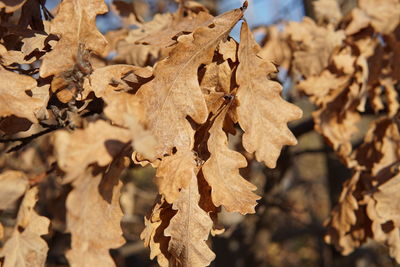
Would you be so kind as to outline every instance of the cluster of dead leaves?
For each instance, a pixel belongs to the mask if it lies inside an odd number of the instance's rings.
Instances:
[[[327,224],[328,230],[326,241],[333,244],[344,254],[348,254],[370,238],[383,242],[389,246],[391,256],[400,262],[399,229],[400,223],[398,219],[400,198],[395,192],[399,191],[400,171],[400,110],[399,106],[400,74],[400,0],[358,0],[358,7],[354,9],[346,16],[342,16],[336,0],[321,0],[315,2],[316,22],[306,17],[302,22],[289,22],[280,33],[275,26],[267,30],[269,34],[260,54],[289,69],[296,82],[298,90],[307,95],[317,108],[313,115],[316,130],[322,135],[341,159],[354,173],[353,177],[345,183],[339,202]],[[374,113],[375,115],[364,138],[358,144],[353,138],[359,130],[357,123]]]
[[[66,232],[71,233],[71,244],[66,256],[71,266],[115,266],[108,250],[124,245],[120,223],[123,214],[119,202],[121,185],[120,174],[131,164],[151,165],[157,169],[155,180],[160,192],[151,213],[145,218],[146,227],[141,237],[161,266],[206,266],[216,257],[207,244],[208,237],[223,232],[217,218],[222,206],[229,212],[253,213],[259,197],[253,191],[257,188],[240,175],[239,170],[247,165],[246,158],[228,145],[230,135],[240,134],[238,125],[243,130],[242,145],[247,152],[254,153],[257,160],[273,168],[283,146],[296,144],[296,140],[287,127],[288,122],[301,117],[302,110],[280,98],[281,86],[267,77],[276,70],[273,64],[259,56],[261,49],[254,40],[246,22],[242,24],[239,44],[227,35],[243,16],[247,3],[242,7],[213,18],[202,5],[189,1],[181,1],[177,13],[156,15],[152,21],[146,22],[131,14],[138,28],[133,30],[122,29],[103,36],[95,26],[96,16],[107,12],[107,7],[102,0],[63,0],[52,14],[44,7],[43,1],[22,0],[15,4],[1,1],[0,50],[0,131],[4,150],[17,151],[16,158],[30,149],[25,146],[36,137],[47,134],[30,158],[41,159],[45,170],[40,170],[33,164],[26,166],[12,166],[12,157],[2,162],[0,178],[0,210],[7,209],[23,196],[14,230],[7,238],[0,253],[5,266],[44,266],[48,245],[42,238],[57,223],[37,213],[35,207],[42,180],[58,179],[59,183],[73,185],[66,198]],[[111,52],[117,55],[111,59],[105,57]]]

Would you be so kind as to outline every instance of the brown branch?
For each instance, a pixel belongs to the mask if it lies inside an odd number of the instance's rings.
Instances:
[[[289,128],[296,137],[297,138],[301,136],[302,135],[314,130],[314,123],[313,118],[309,118],[304,121],[304,122]]]
[[[16,138],[4,139],[0,139],[0,143],[20,142],[22,143],[18,145],[13,147],[6,152],[8,153],[13,152],[18,150],[28,144],[35,139],[41,136],[54,131],[63,127],[58,126],[49,126],[49,128],[37,133],[31,135],[26,137]]]

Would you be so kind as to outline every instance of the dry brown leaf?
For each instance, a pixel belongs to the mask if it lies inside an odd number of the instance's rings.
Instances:
[[[206,161],[202,168],[204,177],[212,189],[211,195],[213,203],[217,206],[223,205],[226,210],[230,212],[239,212],[243,214],[254,213],[254,209],[258,202],[255,201],[261,198],[251,191],[257,190],[255,186],[243,178],[239,173],[239,169],[247,166],[247,162],[244,156],[239,153],[228,148],[228,140],[226,134],[222,129],[227,111],[227,106],[219,115],[218,115],[209,131],[210,135],[207,143],[208,149],[211,154],[210,158]]]
[[[190,182],[187,188],[181,190],[179,197],[173,204],[173,209],[177,210],[177,214],[172,218],[169,225],[164,231],[165,235],[171,237],[169,244],[168,249],[172,256],[170,260],[170,266],[208,266],[215,257],[215,255],[207,245],[205,241],[207,240],[213,225],[213,222],[207,213],[199,207],[200,196],[196,176],[193,172],[189,178]]]
[[[0,252],[0,258],[5,257],[2,267],[12,267],[19,266],[23,267],[30,266],[45,266],[48,248],[46,241],[41,238],[41,236],[47,234],[50,221],[48,218],[38,215],[34,209],[37,200],[38,188],[34,187],[27,191],[19,209],[16,226],[15,227],[11,237],[6,242]]]
[[[320,75],[316,76],[311,76],[304,80],[300,81],[297,87],[299,90],[310,96],[310,98],[313,102],[319,106],[325,102],[328,94],[333,90],[341,91],[347,86],[350,81],[348,76],[337,76],[328,70],[324,70]]]
[[[351,35],[356,33],[365,28],[368,27],[369,23],[370,23],[370,19],[367,14],[360,9],[359,8],[355,8],[351,10],[351,16],[352,18],[349,24],[346,28],[345,31],[347,35]]]
[[[157,156],[160,157],[166,154],[171,154],[173,148],[187,150],[192,148],[194,140],[194,132],[189,122],[185,117],[190,116],[196,123],[203,123],[207,120],[208,113],[206,104],[198,82],[197,73],[198,67],[202,64],[207,64],[211,62],[215,49],[220,41],[225,38],[235,24],[243,15],[243,9],[236,9],[215,18],[210,27],[200,27],[193,34],[180,36],[178,39],[178,43],[170,53],[168,58],[159,62],[155,67],[154,74],[154,79],[142,86],[137,93],[143,104],[148,119],[149,129],[158,141],[160,146],[157,152]]]
[[[165,198],[159,195],[152,209],[151,213],[144,218],[145,224],[145,228],[141,233],[140,237],[144,242],[145,247],[149,247],[151,252],[150,255],[150,259],[157,257],[157,261],[160,266],[165,267],[169,266],[169,260],[171,256],[168,250],[168,246],[170,237],[164,237],[164,229],[168,226],[171,219],[176,213],[176,211],[172,210],[172,205],[167,203],[165,200]]]
[[[355,210],[357,210],[359,206],[358,202],[354,195],[354,193],[356,190],[357,183],[359,182],[360,173],[356,172],[350,180],[346,181],[343,185],[343,189],[340,196],[338,206],[333,212],[331,221],[331,225],[339,231],[340,235],[345,235],[356,222],[356,217]],[[327,242],[330,243],[330,239],[328,235]]]
[[[28,76],[19,74],[6,70],[0,66],[1,85],[0,86],[0,117],[5,117],[13,115],[21,118],[25,118],[34,123],[38,123],[38,116],[42,108],[46,107],[48,99],[48,86],[38,87],[36,80]],[[36,90],[43,91],[41,97],[37,96],[29,96],[27,92]]]
[[[395,116],[398,111],[400,107],[400,103],[398,101],[399,93],[397,89],[396,91],[394,79],[389,78],[385,78],[380,80],[381,85],[384,86],[385,93],[387,98],[387,104],[389,112],[388,113],[390,117]]]
[[[199,206],[205,211],[208,213],[213,222],[213,226],[210,232],[212,236],[216,236],[221,234],[225,232],[225,230],[224,225],[220,224],[218,220],[218,216],[222,210],[221,207],[216,207],[212,199],[212,189],[205,179],[202,170],[200,170],[197,176],[198,180],[198,184],[200,196]],[[241,215],[236,214],[236,215],[241,216]]]
[[[201,26],[207,26],[213,22],[213,18],[209,13],[201,12],[193,16],[188,16],[184,18],[174,16],[172,20],[167,25],[167,27],[155,31],[151,28],[150,32],[144,32],[140,29],[135,31],[144,37],[140,38],[133,38],[133,33],[126,39],[131,42],[135,42],[139,44],[143,44],[150,45],[155,47],[164,48],[169,46],[177,42],[172,38],[182,33],[189,32],[193,32],[197,28]]]
[[[125,122],[124,114],[135,118],[142,123],[145,124],[145,119],[144,114],[140,105],[139,100],[133,93],[128,93],[128,91],[135,90],[140,87],[141,83],[146,81],[151,77],[152,73],[151,68],[144,68],[128,65],[113,65],[96,69],[90,76],[90,82],[84,83],[85,90],[94,92],[96,96],[101,98],[106,102],[106,107],[104,111],[108,118],[112,120],[112,122],[121,126],[127,126]],[[127,80],[129,77],[132,81]],[[134,85],[138,88],[133,88]]]
[[[356,58],[351,53],[351,47],[346,47],[338,53],[332,56],[332,60],[336,68],[337,68],[345,74],[350,75],[354,73],[355,71],[355,64]]]
[[[180,191],[188,186],[190,182],[190,178],[194,175],[197,167],[196,166],[195,156],[194,156],[193,152],[186,150],[180,150],[173,155],[162,158],[160,165],[158,166],[155,180],[158,186],[160,194],[164,196],[167,202],[172,204],[179,197]]]
[[[6,50],[6,49],[1,43],[0,46],[0,52],[1,64],[4,66],[9,66],[15,64],[30,64],[37,60],[36,59],[35,57],[32,57],[28,59],[26,58],[26,54],[20,51],[12,50]]]
[[[364,143],[358,150],[357,156],[362,158],[365,167],[370,169],[374,180],[371,184],[376,185],[368,199],[367,213],[372,222],[371,228],[375,241],[383,242],[389,247],[390,255],[398,261],[400,260],[400,248],[398,244],[399,239],[395,236],[399,234],[400,220],[398,213],[398,199],[397,195],[400,179],[399,171],[400,169],[400,134],[398,126],[396,126],[390,118],[383,118],[376,121],[369,130],[365,138]]]
[[[36,50],[38,51],[45,52],[45,46],[47,45],[52,46],[58,43],[54,40],[48,40],[49,35],[38,33],[34,33],[34,35],[23,39],[22,42],[23,44],[21,48],[21,52],[26,56],[30,55],[30,54]]]
[[[93,91],[96,95],[98,97],[104,98],[107,102],[107,96],[115,91],[124,91],[135,90],[132,88],[126,83],[128,75],[129,76],[131,84],[136,84],[139,88],[141,81],[145,82],[146,80],[152,76],[152,71],[151,67],[143,68],[135,66],[122,64],[117,64],[96,69],[90,76],[90,83],[84,85],[90,87],[89,91]]]
[[[66,255],[71,266],[88,267],[96,266],[103,267],[115,266],[114,262],[109,254],[109,249],[117,248],[124,244],[126,240],[122,237],[121,220],[123,215],[119,201],[122,183],[119,179],[120,173],[130,164],[127,158],[119,157],[109,165],[106,172],[95,175],[92,174],[93,169],[86,172],[82,172],[80,177],[73,182],[74,189],[69,194],[66,202],[67,212],[67,229],[71,234],[71,248]]]
[[[383,155],[381,158],[377,157],[373,157],[372,159],[380,158],[372,165],[371,171],[372,175],[378,176],[382,173],[384,168],[390,168],[394,169],[390,172],[397,173],[400,169],[395,169],[399,166],[400,160],[400,137],[399,126],[396,125],[395,121],[391,119],[384,119],[378,120],[377,119],[376,128],[382,127],[384,129],[376,129],[379,131],[385,130],[384,136],[380,136],[381,140],[375,140],[379,138],[379,137],[374,140],[374,144],[377,150],[377,154]],[[383,125],[388,124],[387,128]],[[369,132],[366,134],[370,134],[373,132]],[[399,225],[400,228],[400,222]]]
[[[391,257],[396,258],[394,259],[398,262],[400,262],[400,231],[398,228],[394,228],[393,230],[388,233],[388,236],[387,243],[389,247],[389,253]]]
[[[251,153],[255,152],[257,161],[263,161],[268,167],[273,168],[276,166],[276,161],[283,145],[295,145],[297,141],[286,125],[290,121],[298,119],[302,116],[302,111],[297,107],[281,98],[280,94],[282,87],[277,83],[268,79],[267,75],[276,70],[273,64],[258,57],[257,54],[260,50],[249,29],[246,22],[244,22],[241,29],[241,41],[239,47],[239,66],[236,73],[236,79],[239,86],[237,96],[239,103],[237,110],[240,125],[244,132],[243,137],[243,145],[246,150]]]
[[[228,60],[229,58],[232,62],[236,62],[237,58],[236,54],[237,52],[238,43],[232,38],[228,38],[227,40],[222,40],[219,45],[218,48],[219,53],[222,55],[224,60]]]
[[[200,26],[205,26],[211,23],[213,18],[211,15],[205,12],[200,12],[198,15],[191,12],[186,16],[184,18],[179,10],[174,14],[159,14],[155,15],[152,21],[142,24],[140,28],[130,31],[127,37],[117,46],[118,54],[115,60],[117,61],[121,60],[133,65],[143,66],[147,64],[150,57],[157,58],[163,58],[168,55],[169,47],[176,43],[176,38],[181,34],[186,34],[193,31]]]
[[[164,14],[158,14],[154,16],[152,21],[145,23],[141,25],[140,29],[133,30],[129,32],[125,38],[116,44],[117,55],[114,60],[117,62],[124,62],[138,66],[144,66],[147,64],[150,57],[157,58],[161,47],[152,45],[136,43],[139,40],[146,37],[147,35],[158,34],[164,29],[168,27],[173,21],[173,15],[169,13]]]
[[[105,38],[106,38],[109,45],[108,48],[109,49],[108,53],[110,53],[112,51],[116,51],[118,43],[126,38],[129,32],[129,30],[124,28],[113,31],[109,31],[106,33],[105,34]],[[116,55],[116,57],[119,57],[119,55]]]
[[[27,176],[23,172],[11,170],[6,170],[0,174],[0,211],[8,208],[17,200],[23,195],[28,188],[29,182]]]
[[[228,61],[224,61],[221,63],[213,62],[205,67],[205,71],[200,83],[201,88],[204,93],[217,92],[221,92],[230,93],[231,88],[231,84],[232,70],[229,65]],[[208,111],[211,112],[211,110]]]
[[[294,22],[290,22],[287,26],[285,31],[291,42],[294,49],[294,54],[293,65],[303,76],[308,77],[314,75],[319,75],[324,68],[328,66],[332,52],[341,45],[345,37],[345,33],[341,30],[335,31],[331,28],[319,27],[309,18],[305,17],[301,23]]]
[[[370,25],[378,32],[385,34],[388,34],[394,30],[400,21],[400,3],[396,0],[359,0],[359,8],[352,9],[351,16],[351,20],[349,24],[346,29],[346,34],[350,35],[355,34],[362,30]]]
[[[143,113],[142,107],[137,96],[127,91],[135,90],[143,83],[148,81],[152,75],[152,68],[144,68],[128,65],[113,65],[96,69],[90,76],[90,83],[86,83],[89,91],[93,91],[97,96],[102,98],[106,104],[104,111],[105,115],[115,124],[126,127],[131,131],[133,146],[135,150],[148,159],[154,160],[157,142],[150,132],[146,130],[146,119]]]
[[[397,219],[396,213],[397,207],[393,207],[393,203],[397,204],[397,195],[393,195],[393,191],[385,186],[392,186],[397,189],[399,176],[392,178],[388,183],[384,184],[380,191],[379,191],[372,196],[378,195],[383,204],[378,206],[378,201],[373,198],[370,198],[368,203],[367,210],[368,215],[373,221],[371,227],[373,234],[374,240],[385,243],[389,248],[390,256],[396,259],[396,261],[399,261],[400,252],[399,241],[400,241],[398,237],[400,231],[397,223],[390,219]],[[379,211],[378,208],[383,208],[383,211]],[[388,197],[393,197],[389,201]],[[383,191],[388,189],[387,193]]]
[[[289,69],[290,64],[291,64],[290,60],[292,55],[290,48],[287,42],[283,37],[283,34],[279,30],[277,26],[272,26],[267,28],[266,39],[262,41],[266,43],[261,49],[258,55],[264,59],[268,60],[277,65],[284,67],[285,69]]]
[[[48,53],[43,57],[43,61],[40,70],[40,77],[47,77],[51,75],[55,75],[68,70],[72,68],[75,62],[80,42],[85,45],[85,48],[98,54],[101,55],[107,50],[107,42],[105,38],[99,31],[96,26],[96,16],[107,12],[107,7],[103,0],[67,0],[61,2],[56,16],[52,21],[50,27],[50,33],[59,36],[60,39],[52,51]]]
[[[394,223],[395,227],[400,227],[399,203],[398,192],[400,185],[400,175],[395,175],[397,176],[393,177],[387,182],[378,187],[378,192],[374,193],[373,197],[376,201],[375,209],[378,217],[381,224],[391,221]]]
[[[146,3],[142,1],[127,2],[123,1],[113,1],[111,7],[113,12],[114,12],[120,16],[122,20],[124,27],[128,27],[131,25],[140,25],[143,21],[143,17],[137,12],[135,7],[139,4],[139,5],[142,4],[146,5]]]
[[[347,109],[343,108],[346,104],[342,97],[343,93],[338,100],[329,103],[319,110],[318,110],[313,113],[313,117],[315,122],[315,130],[317,131],[325,137],[329,143],[338,154],[345,159],[349,156],[352,151],[351,138],[358,130],[357,123],[360,119],[360,114],[355,110],[355,106]]]
[[[360,172],[355,172],[351,179],[346,181],[343,186],[343,190],[340,197],[338,206],[336,206],[332,212],[332,215],[327,226],[328,226],[328,231],[325,240],[327,243],[335,245],[336,249],[344,255],[348,255],[356,248],[366,241],[369,236],[368,224],[365,207],[359,203],[360,199],[360,180],[363,179]]]
[[[342,14],[339,6],[337,1],[335,0],[318,0],[320,1],[316,1],[312,2],[312,3],[314,7],[315,14],[317,21],[322,22],[327,22],[337,26],[338,22],[342,19]]]
[[[374,27],[376,31],[386,34],[392,32],[398,25],[400,21],[400,2],[397,0],[359,0],[359,6],[365,13],[368,17],[372,26]]]
[[[64,182],[67,183],[81,175],[90,164],[95,163],[102,167],[108,165],[114,157],[118,155],[125,146],[127,142],[131,140],[131,134],[129,130],[113,126],[104,121],[100,120],[93,123],[90,123],[86,129],[82,129],[76,130],[72,133],[65,131],[59,131],[55,133],[55,140],[54,140],[56,155],[58,162],[58,166],[68,174]]]

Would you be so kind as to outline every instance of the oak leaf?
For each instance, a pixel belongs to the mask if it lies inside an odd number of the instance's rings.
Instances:
[[[199,207],[200,196],[196,176],[193,172],[189,178],[190,182],[187,188],[181,190],[179,197],[173,204],[173,209],[177,210],[177,214],[172,218],[169,225],[164,231],[165,235],[171,237],[169,244],[168,249],[172,256],[170,260],[170,265],[175,266],[208,266],[215,257],[215,255],[207,245],[205,241],[207,240],[213,225],[213,222],[206,212]]]
[[[173,14],[168,13],[155,15],[152,21],[144,23],[137,29],[131,30],[126,38],[117,46],[118,54],[115,60],[119,60],[125,58],[128,63],[141,66],[145,65],[149,60],[150,57],[161,59],[167,56],[169,51],[179,35],[193,32],[196,28],[210,24],[213,20],[213,16],[205,12],[200,12],[198,13],[192,12],[181,3],[181,4],[177,12]],[[186,16],[182,15],[185,10]]]
[[[144,246],[150,248],[150,259],[157,257],[157,261],[160,266],[165,267],[169,266],[169,259],[171,258],[171,254],[168,251],[168,245],[171,238],[164,236],[164,231],[168,226],[171,219],[177,212],[172,209],[172,205],[167,203],[164,197],[159,194],[150,214],[146,215],[144,219],[145,224],[145,228],[140,235],[140,237],[144,242]]]
[[[333,209],[331,217],[327,226],[328,230],[325,240],[326,242],[334,245],[338,251],[339,251],[344,255],[348,255],[356,248],[366,241],[369,236],[370,238],[369,220],[366,214],[366,208],[364,203],[364,205],[360,203],[360,199],[362,188],[360,181],[364,178],[362,172],[355,172],[350,180],[346,181],[343,186],[343,190],[341,193],[338,206]]]
[[[341,91],[348,86],[350,78],[349,76],[343,76],[336,75],[331,72],[327,70],[323,70],[320,75],[315,76],[311,76],[304,80],[302,80],[298,83],[297,88],[301,91],[308,95],[313,102],[314,103],[319,106],[326,102],[329,94],[332,91],[336,90],[337,91]]]
[[[189,185],[191,177],[195,175],[196,167],[196,163],[195,158],[193,152],[186,150],[179,150],[173,155],[162,158],[160,165],[158,166],[155,180],[158,186],[160,194],[164,195],[165,198],[168,203],[173,203],[177,199],[179,195],[181,190],[185,188]]]
[[[38,33],[33,33],[33,36],[29,36],[27,37],[22,40],[23,45],[22,43],[21,51],[25,57],[29,57],[32,53],[36,51],[39,52],[46,52],[57,43],[57,42],[54,37],[55,36],[50,36],[46,34]]]
[[[149,129],[161,146],[156,152],[159,157],[166,154],[170,154],[175,146],[177,150],[184,149],[190,149],[193,145],[194,132],[189,122],[185,117],[189,116],[197,123],[203,123],[207,120],[208,113],[205,101],[198,82],[197,73],[198,67],[202,64],[206,64],[211,63],[214,52],[219,42],[225,38],[235,24],[243,15],[243,9],[237,9],[216,17],[208,27],[199,27],[193,34],[180,36],[177,44],[170,53],[169,57],[157,63],[154,70],[154,79],[144,85],[138,90],[137,94],[142,101],[148,120]]]
[[[132,93],[144,83],[151,79],[152,73],[152,68],[144,68],[128,65],[113,65],[96,69],[90,76],[90,83],[86,83],[87,91],[93,91],[97,96],[102,98],[106,105],[104,113],[114,124],[128,128],[131,134],[133,146],[135,150],[148,159],[154,160],[157,143],[155,139],[147,129],[146,119],[143,112],[141,103],[136,95]]]
[[[356,109],[355,102],[351,101],[350,90],[352,89],[346,89],[342,91],[340,89],[336,89],[335,95],[332,100],[327,103],[324,103],[323,106],[312,114],[315,122],[315,130],[325,137],[329,143],[337,153],[341,157],[345,160],[347,160],[352,151],[351,137],[359,130],[356,124],[360,119],[360,115]],[[330,98],[325,97],[325,100]],[[354,85],[353,83],[350,88]]]
[[[35,57],[28,58],[26,54],[24,52],[15,50],[7,50],[1,43],[0,45],[0,51],[1,65],[4,66],[9,66],[15,64],[29,64],[33,63],[36,59]]]
[[[230,93],[231,89],[231,79],[233,71],[229,65],[228,61],[224,61],[222,62],[213,62],[205,67],[204,74],[201,80],[200,85],[203,92],[205,93],[206,99],[210,93],[215,92],[221,92]],[[214,113],[212,110],[208,109],[210,113]],[[207,103],[207,107],[209,107],[209,103]]]
[[[25,174],[19,171],[8,170],[0,173],[0,210],[6,209],[22,196],[28,188],[29,183],[28,179]]]
[[[293,59],[293,65],[295,69],[299,71],[302,75],[306,77],[319,74],[324,68],[328,66],[332,52],[341,45],[345,37],[344,31],[341,30],[335,31],[331,28],[328,28],[317,26],[315,22],[309,18],[305,17],[301,23],[295,22],[289,22],[284,32],[294,48]]]
[[[224,60],[228,60],[229,58],[232,62],[236,62],[237,58],[237,50],[238,44],[234,39],[229,37],[227,40],[222,40],[219,45],[218,48],[219,53],[222,55]]]
[[[239,153],[228,148],[228,140],[226,134],[222,129],[227,111],[227,106],[223,111],[217,116],[209,131],[210,135],[207,144],[211,156],[205,163],[202,168],[203,173],[206,180],[211,187],[212,200],[215,206],[223,205],[228,212],[239,212],[243,214],[255,212],[254,208],[257,204],[256,200],[261,198],[252,192],[256,187],[241,176],[238,170],[247,166],[247,162],[244,156]]]
[[[291,63],[291,59],[292,53],[290,49],[289,44],[283,35],[278,26],[269,26],[266,31],[266,36],[263,41],[265,43],[262,47],[258,55],[263,58],[270,61],[275,64],[281,66],[286,69],[289,69]]]
[[[316,18],[318,22],[327,22],[334,25],[337,25],[342,18],[342,14],[339,6],[337,1],[333,0],[318,0],[320,1],[315,1],[312,3],[314,7],[315,15]]]
[[[400,175],[396,175],[386,182],[378,187],[379,191],[374,193],[373,197],[376,201],[375,209],[380,222],[382,224],[388,221],[392,221],[396,227],[400,228],[399,203],[397,194],[400,184]]]
[[[239,104],[237,111],[240,125],[244,132],[243,137],[243,145],[246,150],[251,153],[255,152],[257,161],[263,161],[269,168],[274,168],[281,149],[283,145],[295,145],[297,141],[286,125],[290,121],[298,119],[302,116],[302,111],[297,107],[281,98],[280,94],[282,87],[277,83],[268,79],[267,75],[276,70],[273,64],[257,56],[257,54],[260,50],[251,33],[246,22],[243,22],[241,30],[241,40],[238,53],[239,65],[236,74],[236,79],[239,86],[237,93]]]
[[[0,117],[5,117],[14,115],[20,118],[25,118],[37,124],[40,111],[46,107],[48,99],[48,86],[38,87],[36,80],[28,76],[19,74],[6,70],[0,66],[0,75],[1,79],[0,92]],[[28,94],[29,90],[32,94],[33,91],[41,91],[40,95],[30,96]]]
[[[107,13],[107,7],[103,0],[67,0],[60,3],[56,17],[52,20],[49,33],[57,35],[60,39],[52,51],[48,53],[43,57],[43,61],[40,70],[40,77],[47,77],[51,75],[55,75],[68,70],[72,68],[75,62],[80,42],[85,45],[85,48],[98,54],[101,55],[106,51],[107,46],[107,42],[105,38],[99,31],[96,26],[96,15]]]
[[[359,0],[359,8],[352,9],[352,19],[350,23],[346,29],[346,34],[353,34],[358,32],[362,29],[370,25],[378,32],[385,34],[392,32],[398,25],[400,21],[400,3],[396,0]]]
[[[113,158],[118,155],[125,146],[127,142],[131,140],[131,134],[128,130],[119,127],[113,126],[102,120],[100,120],[93,123],[90,123],[87,128],[77,130],[72,133],[65,131],[59,131],[55,133],[55,140],[54,140],[56,155],[58,162],[58,166],[68,174],[64,182],[67,183],[81,175],[90,164],[95,163],[102,167],[110,164]]]
[[[142,0],[143,1],[137,1],[128,3],[124,1],[113,1],[111,7],[112,11],[119,15],[121,17],[124,27],[128,27],[131,25],[141,25],[139,24],[143,22],[143,17],[146,17],[146,15],[149,11],[149,7],[147,3],[146,2]]]
[[[385,78],[380,80],[380,83],[384,88],[387,99],[388,112],[389,116],[395,116],[397,113],[400,107],[400,103],[398,101],[399,93],[397,89],[396,91],[394,79],[389,78]]]
[[[117,248],[125,243],[120,223],[123,215],[119,201],[122,183],[119,179],[120,174],[129,163],[124,157],[117,157],[111,164],[107,170],[96,175],[91,174],[91,168],[86,172],[82,172],[80,177],[73,182],[74,189],[69,193],[66,203],[67,211],[67,229],[71,234],[71,248],[66,255],[71,266],[87,267],[92,266],[115,266],[108,250],[112,248]]]
[[[45,266],[48,248],[46,241],[41,238],[41,236],[47,234],[50,221],[48,218],[38,215],[34,209],[36,203],[38,198],[38,187],[33,187],[27,191],[19,209],[16,226],[15,226],[11,237],[6,242],[0,252],[0,258],[5,257],[2,267],[12,267],[19,266],[23,267],[28,266]]]

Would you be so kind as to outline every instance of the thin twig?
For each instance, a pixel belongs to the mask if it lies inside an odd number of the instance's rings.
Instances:
[[[313,118],[309,118],[297,125],[292,127],[290,127],[290,129],[296,137],[297,138],[302,135],[312,131],[314,130],[314,123]]]
[[[20,142],[22,143],[18,145],[17,146],[13,147],[6,152],[8,153],[13,152],[18,150],[32,141],[37,138],[41,136],[61,128],[61,127],[57,125],[58,126],[50,126],[49,128],[37,133],[26,137],[16,138],[4,139],[0,139],[0,143]]]

